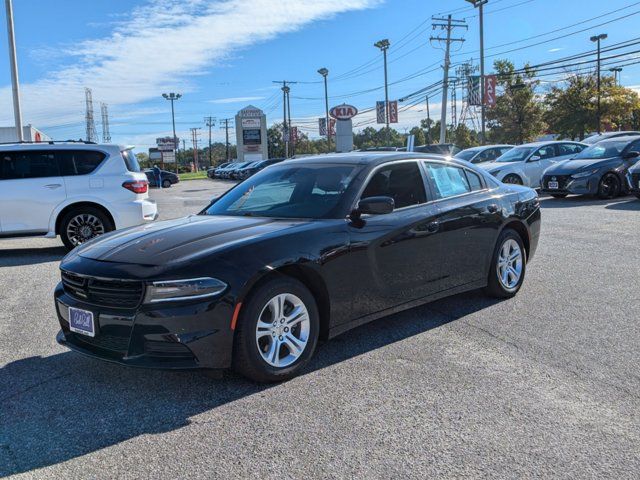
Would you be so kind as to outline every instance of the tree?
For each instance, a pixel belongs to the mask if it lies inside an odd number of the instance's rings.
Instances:
[[[423,145],[427,143],[425,133],[423,129],[419,127],[413,127],[410,131],[409,133],[415,137],[414,142],[415,145]]]
[[[268,152],[269,158],[280,158],[285,157],[285,143],[283,137],[283,127],[282,122],[278,124],[274,124],[267,130],[268,148]]]
[[[587,133],[597,129],[596,115],[596,105],[595,100],[597,93],[596,82],[594,76],[572,75],[566,79],[565,86],[553,86],[544,98],[545,110],[544,118],[549,127],[550,131],[557,134],[561,137],[567,137],[582,140]]]
[[[637,92],[631,89],[616,85],[614,77],[611,76],[602,78],[601,85],[602,92],[601,105],[602,117],[603,121],[608,128],[613,130],[622,129],[634,129],[638,128],[638,119],[640,116],[640,98]]]
[[[502,91],[497,95],[495,107],[487,109],[486,113],[487,123],[490,130],[489,135],[490,140],[497,143],[511,143],[520,144],[532,141],[543,133],[545,129],[543,118],[543,108],[541,103],[537,101],[535,91],[538,82],[534,80],[536,72],[526,64],[523,71],[516,72],[512,62],[505,60],[496,60],[493,65],[498,77],[498,84]]]
[[[478,133],[475,131],[468,128],[464,123],[460,123],[456,128],[450,131],[450,136],[451,142],[457,146],[462,149],[466,149],[475,146],[479,145],[478,138]]]

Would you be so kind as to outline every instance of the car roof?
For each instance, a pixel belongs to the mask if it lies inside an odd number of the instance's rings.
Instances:
[[[468,162],[463,161],[447,156],[430,153],[392,152],[353,152],[349,153],[322,154],[296,159],[289,159],[279,164],[336,164],[371,165],[373,166],[399,160],[422,159],[445,160],[461,165],[469,166]]]
[[[67,150],[71,149],[78,150],[96,150],[103,151],[105,150],[112,151],[116,150],[121,151],[132,149],[134,147],[112,144],[101,144],[73,141],[69,141],[67,142],[24,142],[4,143],[0,144],[0,150],[4,151],[9,150]]]
[[[549,145],[564,143],[568,143],[585,145],[580,142],[569,140],[554,140],[550,141],[544,141],[532,142],[519,145],[518,145],[513,148],[522,147],[539,147]]]
[[[628,134],[630,135],[610,136],[606,137],[599,141],[594,143],[593,145],[606,141],[617,141],[615,142],[622,141],[631,141],[636,140],[640,138],[640,134]]]

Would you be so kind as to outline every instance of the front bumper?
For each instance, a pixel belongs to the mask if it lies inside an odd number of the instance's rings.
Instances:
[[[548,194],[566,194],[589,195],[595,195],[598,191],[599,177],[596,173],[587,177],[575,179],[568,175],[544,175],[541,184],[541,192]],[[554,181],[558,183],[558,188],[549,188],[549,183]]]
[[[133,309],[108,308],[83,302],[65,292],[61,282],[56,288],[54,296],[56,310],[61,329],[57,337],[58,343],[83,354],[128,366],[169,369],[192,369],[197,368],[224,369],[231,367],[233,332],[230,328],[233,306],[222,298],[194,303],[141,306]],[[73,332],[69,329],[68,310],[70,306],[94,312],[95,338]]]
[[[626,177],[628,186],[630,193],[636,195],[640,195],[640,172],[628,173]]]

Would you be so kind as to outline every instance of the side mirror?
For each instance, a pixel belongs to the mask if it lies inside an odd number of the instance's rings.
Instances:
[[[625,159],[634,159],[640,157],[640,152],[636,151],[630,151],[626,153],[625,153],[623,157]]]
[[[391,213],[395,207],[395,203],[393,198],[385,196],[375,196],[362,199],[359,201],[357,210],[359,214],[370,214],[379,215]]]
[[[534,155],[530,157],[529,161],[531,162],[536,161],[538,161],[542,158],[538,155]]]

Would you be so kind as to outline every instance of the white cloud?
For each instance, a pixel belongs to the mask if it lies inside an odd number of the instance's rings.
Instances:
[[[560,51],[564,49],[565,48],[559,47],[555,47],[557,48],[552,48],[547,51],[550,53],[552,53]]]
[[[112,35],[106,38],[92,39],[82,42],[63,56],[64,65],[37,81],[22,85],[23,120],[42,127],[66,123],[72,118],[81,123],[83,118],[84,86],[92,88],[94,103],[105,102],[112,106],[130,105],[156,98],[165,90],[178,90],[185,94],[196,89],[193,77],[201,75],[214,65],[221,63],[235,51],[273,38],[281,34],[295,31],[314,21],[329,18],[339,13],[376,6],[383,0],[218,0],[149,0],[142,6],[134,9],[126,18],[115,22]],[[11,86],[0,87],[0,124],[12,124]]]
[[[218,104],[226,104],[241,103],[260,100],[267,98],[262,96],[246,96],[244,97],[234,97],[217,99],[208,101],[209,103]]]

